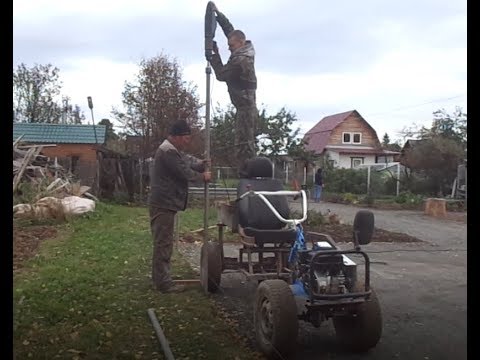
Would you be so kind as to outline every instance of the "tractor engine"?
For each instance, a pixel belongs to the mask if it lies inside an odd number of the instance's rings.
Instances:
[[[307,293],[315,295],[340,294],[344,294],[352,291],[354,285],[356,280],[356,264],[347,257],[341,254],[325,256],[316,256],[313,262],[311,261],[317,253],[321,251],[313,251],[303,251],[299,253],[299,278],[301,278]]]

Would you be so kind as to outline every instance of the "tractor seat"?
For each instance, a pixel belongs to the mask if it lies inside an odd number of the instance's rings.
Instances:
[[[293,243],[296,238],[296,229],[286,228],[286,225],[277,218],[259,196],[247,196],[238,200],[237,208],[239,224],[243,229],[246,236],[254,237],[256,245],[261,246],[266,243],[272,244],[287,243]],[[249,190],[260,191],[277,191],[284,190],[283,185],[279,180],[272,178],[273,168],[271,161],[265,157],[258,157],[248,160],[246,168],[246,177],[240,180],[237,189],[237,199]],[[282,217],[288,219],[290,215],[288,202],[286,196],[265,196]]]

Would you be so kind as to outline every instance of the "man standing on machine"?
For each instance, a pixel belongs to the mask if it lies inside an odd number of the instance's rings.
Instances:
[[[217,80],[226,82],[231,100],[236,109],[235,128],[235,159],[236,159],[240,177],[245,176],[245,171],[246,161],[256,156],[255,145],[255,129],[258,112],[256,105],[256,94],[257,82],[254,65],[255,51],[252,42],[246,39],[245,34],[240,30],[235,30],[230,22],[223,13],[222,14],[214,4],[213,8],[216,14],[216,19],[228,39],[228,44],[231,54],[228,62],[224,65],[221,59],[216,41],[213,44],[213,53],[211,58],[207,59],[213,67]]]

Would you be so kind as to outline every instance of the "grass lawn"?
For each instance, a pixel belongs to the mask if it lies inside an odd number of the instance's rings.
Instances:
[[[237,336],[232,326],[221,315],[211,299],[198,287],[193,287],[181,294],[161,294],[152,290],[150,277],[152,245],[147,209],[98,203],[96,212],[72,220],[65,224],[57,225],[60,236],[42,242],[38,254],[26,262],[14,275],[14,354],[17,359],[163,359],[164,356],[147,313],[148,308],[154,309],[176,359],[257,359],[262,357],[246,347],[242,338]],[[180,226],[182,232],[203,227],[203,209],[191,209],[182,215]],[[175,253],[173,260],[173,272],[176,277],[186,279],[196,277],[182,257]]]

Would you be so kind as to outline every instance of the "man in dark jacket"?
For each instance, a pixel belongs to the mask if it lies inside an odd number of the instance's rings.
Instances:
[[[154,287],[161,292],[178,292],[183,290],[183,286],[174,284],[171,278],[170,269],[170,263],[173,247],[174,220],[177,212],[185,210],[188,198],[188,181],[210,181],[211,175],[209,171],[204,172],[206,162],[181,152],[191,141],[191,129],[185,121],[177,121],[171,128],[168,138],[159,146],[155,154],[153,167],[151,171],[151,191],[149,201],[150,223],[153,240],[152,278]]]
[[[243,32],[235,29],[223,13],[222,13],[214,6],[217,21],[228,39],[228,44],[231,54],[228,62],[224,65],[221,59],[216,41],[214,44],[212,57],[208,59],[214,70],[217,80],[226,82],[231,100],[236,109],[235,132],[235,138],[234,140],[236,165],[241,168],[245,165],[246,160],[256,155],[255,146],[255,129],[258,112],[256,105],[256,94],[257,82],[254,65],[255,55],[255,51],[252,42],[248,40]]]

